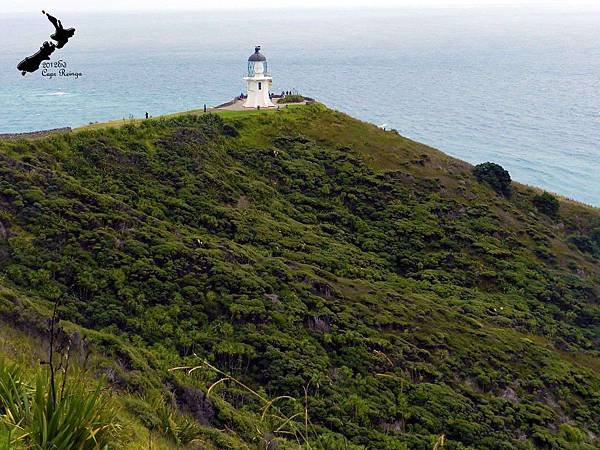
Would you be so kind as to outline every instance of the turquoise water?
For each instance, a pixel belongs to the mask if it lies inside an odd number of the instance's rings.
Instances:
[[[79,14],[55,11],[65,25],[77,27],[76,37],[54,57],[67,62],[69,71],[83,72],[82,78],[47,78],[38,73],[21,77],[14,66],[25,56],[34,52],[51,31],[42,14],[0,15],[3,43],[0,53],[0,132],[14,132],[77,125],[131,116],[140,117],[147,111],[154,115],[219,104],[243,90],[242,76],[254,45],[261,43],[275,81],[275,90],[297,90],[362,119],[399,130],[403,134],[473,163],[496,161],[509,170],[513,178],[600,207],[600,41],[598,13],[567,13],[518,9],[472,10],[426,10],[369,12],[240,12],[125,14]]]

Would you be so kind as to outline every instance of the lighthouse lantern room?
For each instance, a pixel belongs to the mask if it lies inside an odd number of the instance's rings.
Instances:
[[[244,79],[247,84],[247,98],[243,106],[246,108],[270,108],[275,106],[271,100],[270,95],[270,91],[272,84],[272,78],[268,72],[267,59],[260,53],[261,47],[257,46],[254,53],[248,58],[248,74]]]

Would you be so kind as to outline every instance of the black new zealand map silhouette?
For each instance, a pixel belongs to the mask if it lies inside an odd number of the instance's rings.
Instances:
[[[72,28],[65,29],[60,20],[46,12],[42,11],[43,14],[47,16],[48,20],[52,23],[55,28],[55,32],[49,37],[57,43],[55,44],[47,41],[43,43],[39,50],[34,54],[27,57],[18,64],[17,69],[25,76],[27,72],[32,73],[38,70],[42,62],[50,60],[50,55],[57,49],[63,48],[68,42],[70,38],[74,36],[76,29]]]

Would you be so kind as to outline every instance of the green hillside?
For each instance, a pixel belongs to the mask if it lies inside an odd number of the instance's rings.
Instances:
[[[30,378],[48,371],[38,363],[48,356],[48,319],[56,303],[61,322],[60,339],[70,343],[76,382],[93,390],[99,381],[111,388],[103,393],[115,409],[118,436],[108,448],[395,449],[472,449],[600,448],[600,211],[561,198],[557,212],[553,197],[513,182],[511,192],[500,194],[473,175],[471,166],[430,148],[318,105],[252,113],[187,114],[116,127],[87,129],[43,139],[0,143],[0,356],[19,365]],[[11,431],[2,402],[2,376],[0,372],[0,446],[28,428]],[[26,435],[5,448],[31,448]]]

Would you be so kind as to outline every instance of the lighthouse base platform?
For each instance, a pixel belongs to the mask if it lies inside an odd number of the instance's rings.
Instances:
[[[254,110],[258,108],[249,108],[244,106],[246,98],[237,97],[231,101],[215,107],[212,109],[221,110],[245,111]],[[305,105],[314,101],[310,100],[306,100],[302,102],[292,103],[279,104],[280,97],[275,96],[270,99],[274,103],[274,107],[264,108],[260,109],[272,110],[273,109],[284,108],[289,105]]]

